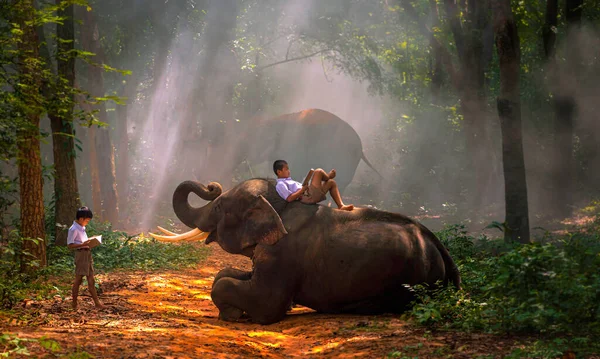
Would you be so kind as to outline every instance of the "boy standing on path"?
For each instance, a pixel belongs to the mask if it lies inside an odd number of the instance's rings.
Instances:
[[[68,232],[67,243],[68,248],[75,250],[75,280],[72,289],[72,306],[75,311],[78,307],[78,302],[77,300],[80,286],[84,275],[87,279],[88,289],[93,299],[96,308],[100,309],[105,308],[100,302],[95,287],[93,261],[89,244],[90,241],[86,233],[85,227],[93,217],[91,210],[87,207],[80,207],[76,214],[76,219],[73,223]]]
[[[273,165],[273,169],[278,178],[276,188],[279,195],[288,202],[299,200],[303,203],[310,204],[315,204],[326,199],[327,191],[331,194],[332,198],[340,210],[352,211],[355,207],[351,204],[346,206],[343,202],[337,184],[334,180],[336,173],[333,169],[328,173],[319,168],[315,170],[311,180],[310,185],[304,186],[291,178],[291,172],[286,161],[282,160],[276,160]]]

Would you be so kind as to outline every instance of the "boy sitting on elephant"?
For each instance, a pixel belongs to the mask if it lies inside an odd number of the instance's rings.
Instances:
[[[299,200],[303,203],[308,204],[315,204],[325,199],[328,191],[340,210],[351,211],[354,209],[353,204],[345,205],[342,200],[337,184],[334,179],[336,173],[333,168],[328,174],[320,168],[315,170],[309,185],[304,186],[291,178],[291,172],[286,161],[282,160],[276,160],[273,165],[273,169],[277,177],[277,182],[276,189],[279,195],[288,202]]]

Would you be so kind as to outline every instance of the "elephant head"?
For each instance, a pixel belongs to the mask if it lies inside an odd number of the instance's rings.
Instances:
[[[212,182],[206,187],[199,182],[191,181],[182,182],[176,189],[173,196],[173,208],[178,218],[186,225],[210,233],[206,238],[205,243],[208,244],[215,241],[226,251],[233,254],[242,254],[252,258],[255,247],[259,244],[266,244],[273,245],[287,233],[280,217],[268,201],[261,195],[266,192],[267,181],[257,179],[244,182],[233,189],[223,193],[220,184]],[[188,196],[193,192],[201,198],[210,202],[203,207],[195,208],[189,205]]]

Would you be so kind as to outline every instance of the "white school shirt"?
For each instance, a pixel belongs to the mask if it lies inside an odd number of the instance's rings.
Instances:
[[[75,221],[74,221],[72,226],[70,227],[68,231],[67,244],[81,244],[88,240],[88,237],[86,233],[85,226],[82,226]]]
[[[292,194],[302,188],[302,184],[294,180],[290,177],[286,178],[277,178],[276,190],[279,195],[285,200]]]

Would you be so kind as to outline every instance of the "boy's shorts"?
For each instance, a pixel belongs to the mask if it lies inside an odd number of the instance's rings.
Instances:
[[[75,275],[89,276],[94,274],[93,261],[91,251],[90,249],[80,249],[82,250],[75,249]]]
[[[318,188],[312,185],[310,185],[307,190],[303,195],[300,200],[302,203],[309,204],[315,204],[322,201],[326,199],[326,192],[322,187]]]

